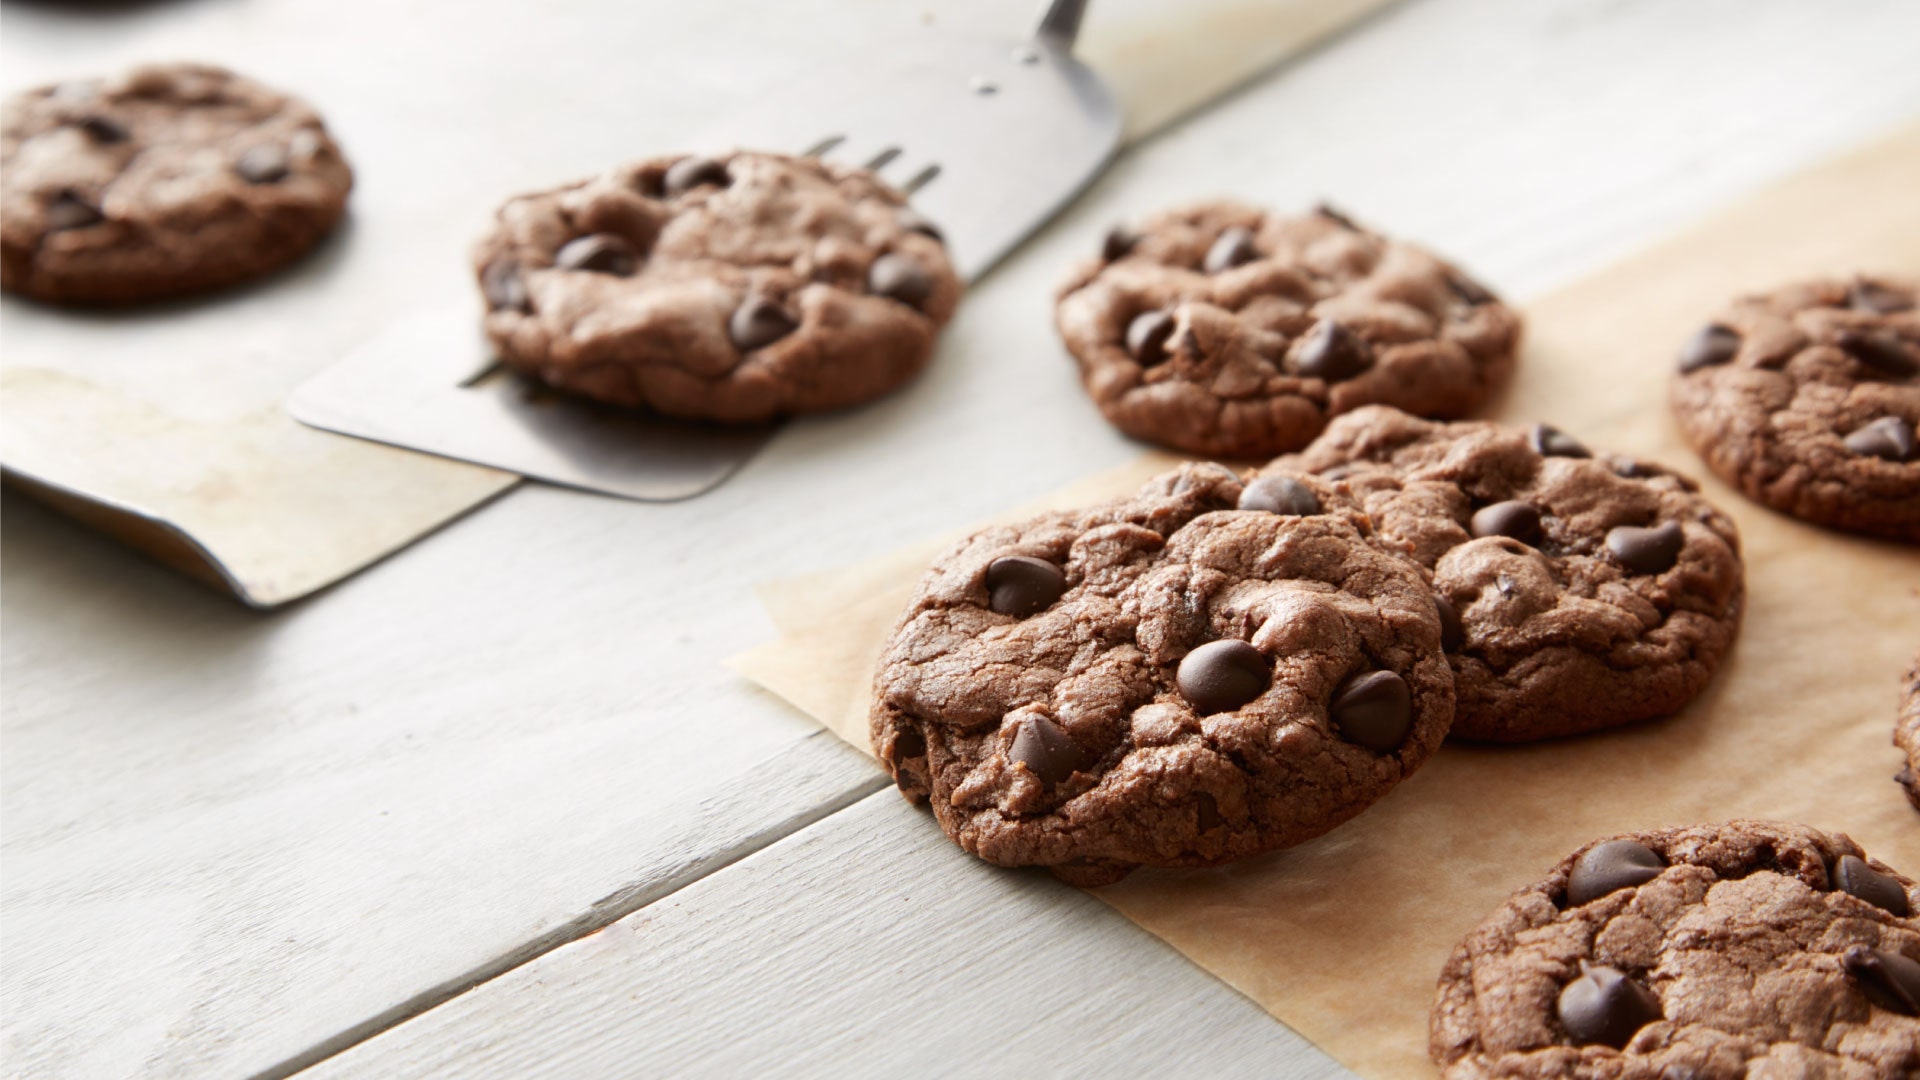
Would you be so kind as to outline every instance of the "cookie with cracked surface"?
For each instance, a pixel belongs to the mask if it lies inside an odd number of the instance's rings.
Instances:
[[[43,301],[72,304],[123,304],[207,291],[263,275],[311,250],[342,218],[353,173],[315,110],[292,97],[219,67],[195,64],[141,66],[114,78],[69,81],[27,91],[7,100],[0,133],[0,286]]]
[[[1392,404],[1425,416],[1454,417],[1469,413],[1509,376],[1522,332],[1519,316],[1456,267],[1413,245],[1381,236],[1326,208],[1303,216],[1282,216],[1232,202],[1212,202],[1159,214],[1136,230],[1110,233],[1101,257],[1078,268],[1059,291],[1055,323],[1098,409],[1118,428],[1135,437],[1196,453],[1243,458],[1266,457],[1303,447],[1321,431],[1329,417],[1372,403]]]
[[[1590,845],[1514,896],[1459,944],[1441,972],[1430,1027],[1430,1053],[1449,1080],[1558,1078],[1735,1080],[1766,1077],[1900,1078],[1920,1074],[1920,925],[1914,881],[1871,859],[1847,837],[1792,824],[1737,821],[1635,834]]]
[[[1455,738],[1514,742],[1574,734],[1666,716],[1684,706],[1708,684],[1736,634],[1744,602],[1744,572],[1735,525],[1699,495],[1693,481],[1642,461],[1596,455],[1572,436],[1543,424],[1524,430],[1487,422],[1431,422],[1385,407],[1368,407],[1339,418],[1306,451],[1277,459],[1268,469],[1337,478],[1358,498],[1383,536],[1400,541],[1430,576],[1448,626],[1448,653],[1456,678]]]
[[[564,390],[620,406],[647,407],[669,416],[742,423],[851,406],[881,396],[923,369],[962,291],[936,228],[906,206],[905,198],[867,171],[774,154],[738,152],[715,158],[686,156],[649,159],[565,187],[509,200],[475,253],[475,267],[488,310],[485,328],[504,363]]]
[[[1712,471],[1759,503],[1811,523],[1920,544],[1920,449],[1915,432],[1920,423],[1920,283],[1865,275],[1853,279],[1810,281],[1740,299],[1684,343],[1672,383],[1671,402],[1683,433]]]
[[[1375,546],[1365,515],[1333,485],[1313,478],[1270,478],[1251,485],[1220,465],[1194,465],[1163,475],[1125,499],[984,530],[950,548],[930,569],[890,639],[877,670],[870,725],[873,747],[909,801],[928,801],[943,829],[966,850],[1000,866],[1043,865],[1065,880],[1088,885],[1114,881],[1138,866],[1206,866],[1308,840],[1357,814],[1421,765],[1444,738],[1453,708],[1437,610],[1416,566]]]
[[[1901,706],[1894,734],[1894,743],[1906,754],[1907,764],[1896,777],[1916,809],[1920,811],[1920,655],[1916,655],[1913,664],[1903,676]]]

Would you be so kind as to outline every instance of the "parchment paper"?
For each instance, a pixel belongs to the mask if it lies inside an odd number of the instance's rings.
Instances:
[[[1899,674],[1920,645],[1920,551],[1816,529],[1761,509],[1709,477],[1674,429],[1664,398],[1676,346],[1732,294],[1805,276],[1875,270],[1920,277],[1920,134],[1917,127],[1776,186],[1706,224],[1528,307],[1529,341],[1518,378],[1493,415],[1517,423],[1546,418],[1597,448],[1631,452],[1702,476],[1708,496],[1738,519],[1747,567],[1750,606],[1730,661],[1704,695],[1679,716],[1630,730],[1515,749],[1446,747],[1424,769],[1356,820],[1303,847],[1205,872],[1143,871],[1096,894],[1365,1076],[1383,1078],[1433,1076],[1424,1047],[1434,979],[1455,942],[1508,895],[1588,839],[1624,831],[1749,816],[1798,821],[1848,833],[1878,857],[1911,874],[1920,872],[1920,820],[1891,779],[1901,760],[1890,744]],[[860,566],[766,586],[761,595],[783,637],[732,662],[865,751],[867,694],[875,657],[922,569],[944,540]],[[1065,507],[1121,493],[1173,460],[1157,456],[1078,484],[1046,502]]]

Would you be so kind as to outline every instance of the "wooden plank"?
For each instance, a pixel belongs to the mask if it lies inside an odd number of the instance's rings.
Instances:
[[[514,1080],[533,1075],[608,1076],[1169,1076],[1329,1078],[1349,1075],[1312,1045],[1088,895],[1037,873],[987,870],[948,844],[928,814],[911,809],[891,790],[881,792],[588,938],[572,943],[303,1074],[304,1080],[429,1077]]]

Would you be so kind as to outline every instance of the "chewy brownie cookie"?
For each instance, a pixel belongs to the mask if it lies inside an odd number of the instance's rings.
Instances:
[[[1906,672],[1903,679],[1901,707],[1893,741],[1907,755],[1907,765],[1896,777],[1916,809],[1920,811],[1920,655],[1916,655],[1913,666]]]
[[[1214,202],[1160,214],[1135,231],[1114,230],[1101,256],[1078,269],[1060,290],[1055,322],[1095,403],[1110,422],[1130,435],[1195,453],[1243,458],[1264,457],[1302,447],[1317,435],[1330,417],[1369,403],[1394,404],[1420,415],[1454,418],[1473,410],[1509,375],[1522,330],[1519,317],[1461,271],[1418,247],[1381,236],[1326,208],[1300,217],[1279,216],[1232,202]]]
[[[1368,407],[1339,418],[1305,452],[1277,459],[1268,470],[1341,479],[1362,503],[1382,535],[1404,543],[1412,558],[1430,571],[1448,633],[1446,645],[1457,683],[1454,735],[1468,739],[1524,741],[1632,723],[1676,712],[1708,683],[1734,637],[1744,603],[1743,569],[1735,525],[1698,495],[1694,482],[1644,462],[1594,455],[1573,437],[1543,424],[1527,431],[1485,422],[1432,423],[1386,407]]]
[[[1193,465],[1165,474],[1126,499],[981,531],[950,549],[932,566],[880,659],[870,720],[873,746],[910,801],[928,800],[943,829],[967,851],[1000,865],[1043,865],[1076,884],[1106,884],[1140,865],[1199,866],[1291,845],[1321,834],[1358,813],[1418,767],[1444,739],[1453,705],[1434,602],[1416,567],[1372,544],[1364,514],[1323,480],[1278,477],[1247,484],[1218,465]]]
[[[340,221],[352,182],[351,171],[317,114],[304,103],[241,76],[204,64],[142,66],[114,79],[71,81],[28,91],[8,100],[0,127],[0,283],[8,290],[52,302],[118,304],[205,291],[264,274],[307,252]]]
[[[920,370],[931,356],[937,332],[952,315],[962,289],[936,230],[872,173],[796,157],[740,152],[718,158],[665,156],[626,166],[605,175],[507,202],[474,259],[487,307],[486,329],[504,362],[559,388],[621,406],[646,406],[671,416],[739,422],[845,407],[883,395]]]
[[[1441,973],[1431,1024],[1430,1053],[1450,1080],[1513,1078],[1745,1080],[1749,1078],[1909,1078],[1920,1074],[1920,920],[1914,918],[1914,882],[1870,859],[1849,838],[1797,825],[1736,821],[1632,835],[1591,845],[1515,895],[1460,943]]]
[[[1814,281],[1739,300],[1685,344],[1673,382],[1672,401],[1682,431],[1713,472],[1758,502],[1809,522],[1920,544],[1920,453],[1916,452],[1915,426],[1920,424],[1920,319],[1914,282],[1860,276],[1851,281]]]

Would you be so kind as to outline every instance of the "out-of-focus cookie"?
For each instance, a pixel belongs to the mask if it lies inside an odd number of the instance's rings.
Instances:
[[[1078,268],[1060,290],[1055,323],[1095,404],[1111,423],[1133,436],[1198,454],[1243,458],[1265,457],[1306,446],[1332,417],[1370,403],[1390,404],[1427,417],[1458,417],[1475,409],[1510,375],[1522,332],[1519,316],[1461,270],[1414,245],[1384,237],[1327,208],[1302,216],[1283,216],[1232,202],[1212,202],[1159,214],[1133,230],[1115,230],[1100,257]]]
[[[120,304],[206,291],[263,275],[308,251],[340,221],[352,183],[352,172],[318,115],[307,104],[242,76],[205,64],[141,66],[115,78],[71,81],[27,91],[8,100],[0,127],[0,281],[7,290],[61,304]]]
[[[1896,777],[1916,809],[1920,811],[1920,655],[1916,655],[1913,666],[1903,676],[1901,706],[1894,734],[1894,743],[1906,754],[1907,764]]]
[[[1682,348],[1671,399],[1682,431],[1713,472],[1761,504],[1813,523],[1920,544],[1920,451],[1915,437],[1920,411],[1920,285],[1891,277],[1812,281],[1740,299],[1694,335]]]
[[[782,155],[740,152],[718,157],[662,157],[639,162],[591,179],[508,201],[474,255],[475,270],[488,307],[485,328],[504,363],[564,390],[620,406],[642,406],[676,417],[741,423],[852,406],[891,391],[923,368],[962,291],[937,229],[871,172]]]

